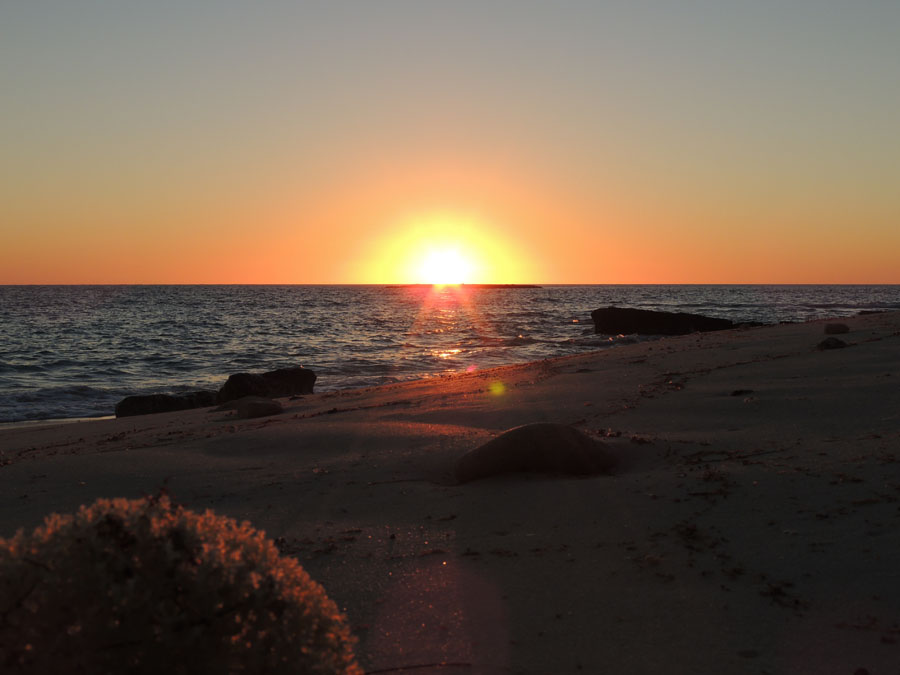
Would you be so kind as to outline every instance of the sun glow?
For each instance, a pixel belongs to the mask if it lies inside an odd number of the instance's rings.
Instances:
[[[447,213],[425,213],[401,219],[385,232],[379,245],[371,251],[366,277],[378,283],[445,285],[511,283],[528,283],[533,281],[522,261],[526,258],[510,240],[502,236],[501,230],[481,218]]]
[[[436,249],[428,252],[423,259],[419,272],[419,279],[424,283],[436,285],[450,285],[471,283],[472,265],[457,249]]]

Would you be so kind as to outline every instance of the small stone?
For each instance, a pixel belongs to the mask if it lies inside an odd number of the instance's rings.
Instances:
[[[831,323],[825,325],[824,330],[825,335],[832,335],[848,333],[851,329],[846,324],[840,323]]]
[[[847,343],[837,338],[829,337],[824,340],[818,344],[816,348],[819,350],[828,350],[844,348],[848,346]]]

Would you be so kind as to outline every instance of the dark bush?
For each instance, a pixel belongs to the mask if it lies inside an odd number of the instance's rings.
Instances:
[[[282,556],[261,531],[208,511],[201,515],[173,504],[165,496],[133,500],[100,500],[72,515],[51,515],[31,535],[20,531],[12,539],[0,539],[0,671],[43,673],[362,673],[352,654],[353,638],[336,606],[293,558]]]

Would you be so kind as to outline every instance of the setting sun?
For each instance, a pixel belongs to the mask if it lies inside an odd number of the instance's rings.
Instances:
[[[419,270],[419,279],[424,283],[438,285],[471,283],[472,265],[457,249],[435,249],[426,254]]]
[[[370,249],[369,262],[361,268],[361,276],[370,283],[410,283],[435,285],[456,284],[528,283],[538,276],[528,256],[505,233],[504,229],[483,218],[456,213],[438,212],[425,212],[398,219],[392,227],[386,228],[380,241]]]

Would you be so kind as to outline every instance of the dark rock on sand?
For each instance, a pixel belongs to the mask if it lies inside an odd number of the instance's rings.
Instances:
[[[236,401],[235,400],[237,416],[245,419],[249,419],[275,415],[280,413],[284,410],[281,404],[276,401],[271,399],[252,397],[247,397]]]
[[[846,324],[840,323],[830,323],[825,325],[824,330],[825,335],[832,335],[848,333],[851,329]]]
[[[124,417],[184,410],[210,406],[216,404],[216,392],[202,390],[188,393],[175,395],[165,394],[139,395],[126,397],[115,406],[115,417]]]
[[[616,464],[616,459],[606,445],[567,425],[544,423],[537,423],[514,428],[462,456],[456,463],[454,471],[456,479],[461,483],[502,474],[524,472],[558,473],[580,475],[588,475],[610,472]]]
[[[817,350],[827,350],[843,348],[847,347],[849,345],[847,343],[837,338],[829,337],[824,340],[817,345]]]
[[[729,329],[736,326],[729,320],[686,313],[675,313],[619,307],[608,307],[594,310],[591,314],[595,327],[595,333],[614,335],[621,334],[662,335],[682,335],[697,332],[705,332]]]
[[[313,371],[302,367],[280,369],[260,374],[240,373],[231,375],[218,393],[216,402],[221,403],[249,396],[276,397],[313,393],[313,388],[317,376]]]
[[[249,419],[274,415],[284,411],[283,406],[278,402],[270,398],[255,396],[248,396],[242,398],[227,402],[219,406],[215,411],[235,410],[237,418]]]

